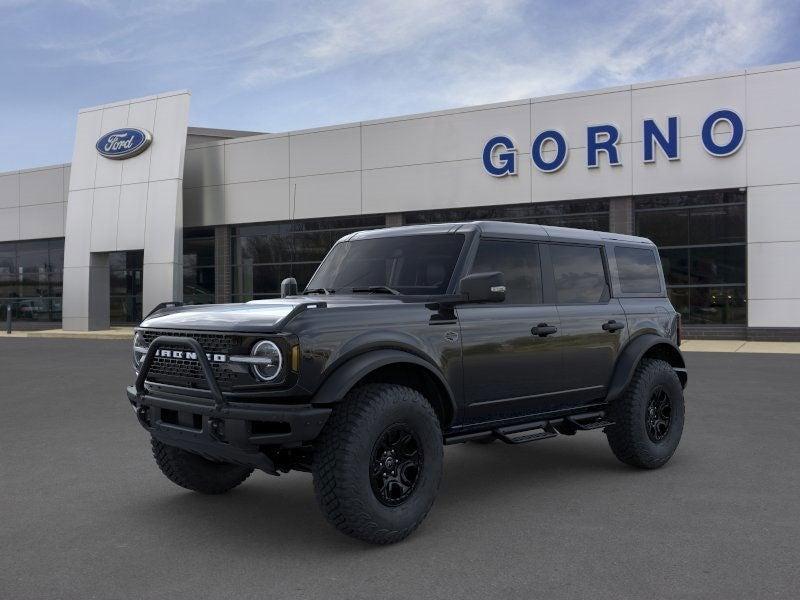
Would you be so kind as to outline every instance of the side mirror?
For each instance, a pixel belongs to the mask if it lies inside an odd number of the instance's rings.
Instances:
[[[473,273],[461,279],[459,285],[459,293],[464,297],[466,302],[470,303],[485,302],[504,302],[506,294],[506,288],[502,272],[485,272],[483,273]]]
[[[285,278],[281,283],[281,297],[283,298],[289,296],[296,296],[298,293],[298,285],[296,279],[291,277],[289,278]]]

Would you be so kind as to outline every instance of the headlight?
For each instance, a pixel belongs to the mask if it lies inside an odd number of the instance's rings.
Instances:
[[[258,361],[251,362],[251,368],[254,375],[259,379],[263,381],[271,381],[280,375],[282,367],[282,356],[280,351],[276,344],[267,340],[263,340],[256,343],[251,350],[251,356]]]
[[[148,350],[148,348],[142,332],[136,330],[133,340],[133,360],[137,372],[141,366],[141,363]]]

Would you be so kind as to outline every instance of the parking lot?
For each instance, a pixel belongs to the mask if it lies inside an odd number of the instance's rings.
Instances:
[[[392,547],[372,547],[338,534],[318,513],[309,474],[294,473],[276,478],[257,473],[241,487],[222,497],[205,497],[177,488],[159,473],[150,454],[148,438],[136,422],[122,390],[132,380],[128,342],[27,339],[0,339],[0,598],[240,598],[670,598],[797,598],[800,557],[800,355],[687,353],[690,371],[684,439],[672,461],[660,471],[642,472],[623,466],[613,457],[600,431],[518,446],[470,444],[448,447],[441,494],[424,525],[408,540]]]

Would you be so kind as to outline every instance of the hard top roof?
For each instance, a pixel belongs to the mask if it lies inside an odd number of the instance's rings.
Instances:
[[[351,234],[342,239],[354,240],[411,235],[450,233],[477,231],[487,235],[532,237],[557,241],[619,242],[626,243],[654,245],[652,241],[643,237],[583,229],[560,227],[546,225],[498,221],[473,221],[466,222],[414,225],[362,231]]]

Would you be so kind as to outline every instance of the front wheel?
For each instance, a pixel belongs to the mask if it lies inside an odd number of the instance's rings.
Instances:
[[[643,359],[638,366],[625,394],[614,402],[611,408],[614,424],[605,429],[609,444],[616,457],[621,461],[632,466],[651,469],[661,467],[672,457],[681,439],[684,422],[684,404],[683,391],[679,379],[671,366],[663,360]]]
[[[191,452],[166,444],[151,437],[153,455],[157,464],[164,475],[171,481],[181,487],[194,491],[206,494],[221,494],[227,492],[242,483],[253,472],[253,468],[222,462],[213,462]]]
[[[345,534],[374,544],[387,544],[403,540],[424,520],[434,501],[441,479],[443,451],[442,436],[438,419],[429,402],[418,392],[405,386],[390,384],[370,384],[352,390],[342,402],[335,407],[315,446],[313,464],[313,473],[315,493],[323,513],[334,526]]]

